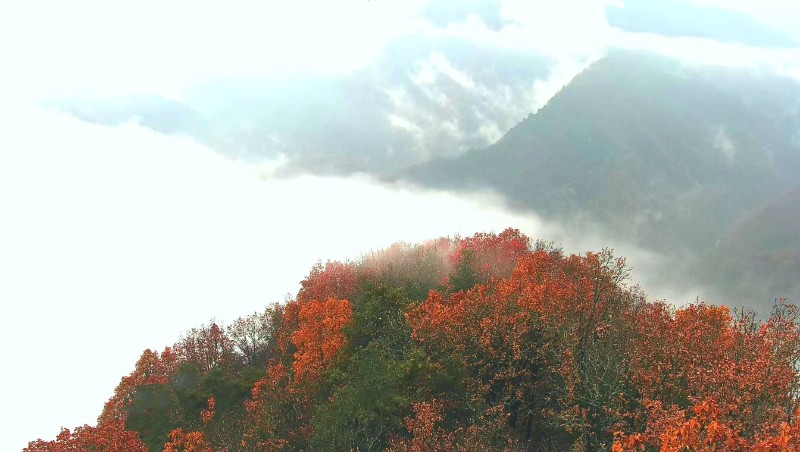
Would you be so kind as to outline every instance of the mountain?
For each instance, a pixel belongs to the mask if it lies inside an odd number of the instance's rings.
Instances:
[[[453,188],[492,188],[501,192],[517,207],[536,211],[550,218],[571,222],[577,218],[603,226],[608,231],[649,249],[674,256],[685,266],[696,260],[708,265],[715,244],[724,238],[732,226],[793,188],[800,179],[800,83],[761,71],[691,66],[663,57],[638,52],[616,51],[589,67],[551,99],[547,105],[512,128],[503,138],[489,147],[473,150],[455,159],[438,159],[412,169],[404,176],[430,186]],[[799,217],[794,217],[786,227],[797,228]],[[797,282],[787,295],[800,295]],[[792,242],[781,242],[782,247],[792,247]]]
[[[254,160],[286,156],[292,170],[320,173],[339,173],[395,171],[434,156],[451,155],[493,143],[531,107],[534,81],[547,78],[553,66],[551,58],[516,49],[499,49],[494,46],[454,37],[406,36],[394,40],[367,66],[346,75],[307,73],[205,81],[189,88],[180,102],[152,96],[133,96],[97,99],[78,96],[53,100],[48,104],[84,120],[109,125],[136,119],[144,126],[161,132],[187,135],[227,156]]]
[[[161,132],[187,135],[229,156],[247,159],[287,157],[282,171],[325,173],[366,172],[448,189],[490,188],[505,195],[513,207],[534,211],[556,221],[596,225],[612,235],[673,259],[664,279],[706,284],[702,297],[739,303],[766,302],[778,296],[800,297],[800,283],[771,283],[777,259],[759,257],[756,238],[747,252],[717,246],[736,233],[728,231],[794,188],[800,178],[800,84],[764,69],[697,66],[639,51],[613,51],[573,79],[537,113],[531,115],[534,81],[546,78],[555,65],[551,59],[525,51],[492,47],[457,38],[415,36],[395,40],[369,65],[356,72],[340,76],[306,75],[209,82],[191,88],[181,102],[151,96],[110,99],[73,98],[54,101],[55,106],[85,120],[111,125],[132,119]],[[432,13],[460,17],[457,8]],[[790,240],[780,242],[786,250],[794,246]],[[782,263],[789,273],[800,268]],[[746,274],[764,277],[762,284]],[[749,228],[755,235],[766,229]]]
[[[715,266],[708,268],[703,277],[730,291],[746,293],[753,292],[763,299],[784,296],[796,301],[798,297],[798,278],[800,271],[800,186],[777,197],[739,220],[726,232],[711,254]]]

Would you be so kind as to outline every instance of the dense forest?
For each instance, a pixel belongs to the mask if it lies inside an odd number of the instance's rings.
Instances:
[[[295,297],[225,324],[214,321],[186,332],[178,342],[160,352],[146,349],[130,374],[123,377],[95,424],[64,430],[53,440],[32,440],[25,451],[163,451],[366,450],[419,451],[446,450],[607,450],[622,451],[735,450],[772,451],[800,449],[799,399],[800,310],[783,299],[775,300],[771,313],[757,313],[697,302],[681,307],[650,299],[632,282],[627,264],[608,250],[570,256],[550,243],[533,241],[513,228],[498,234],[480,233],[470,237],[443,238],[419,244],[400,243],[352,261],[314,264]]]

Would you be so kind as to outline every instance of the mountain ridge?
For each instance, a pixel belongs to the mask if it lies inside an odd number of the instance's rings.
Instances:
[[[415,167],[402,176],[426,185],[449,189],[494,188],[518,208],[531,210],[557,221],[569,221],[580,215],[639,245],[678,257],[695,258],[707,264],[708,255],[730,226],[789,190],[800,178],[800,152],[795,128],[800,119],[800,82],[763,73],[692,66],[642,52],[615,52],[590,66],[559,91],[544,107],[515,126],[494,145],[470,151],[454,159],[437,159]],[[797,296],[800,288],[794,287],[788,295]]]

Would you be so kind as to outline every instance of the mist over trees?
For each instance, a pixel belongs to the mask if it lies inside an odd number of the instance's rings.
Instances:
[[[147,0],[123,6],[81,0],[42,8],[28,3],[9,4],[0,16],[3,56],[0,149],[0,294],[12,322],[2,333],[11,359],[2,380],[12,418],[0,442],[28,445],[28,451],[441,450],[800,450],[798,384],[800,259],[800,8],[791,3],[702,0],[559,1],[481,0],[302,2],[165,3]],[[348,261],[342,257],[399,240],[414,241],[458,230],[466,235],[393,245]],[[315,263],[295,291],[306,265],[321,257],[340,259]],[[510,224],[521,230],[472,234]],[[76,427],[56,433],[57,417]]]
[[[797,364],[800,353],[800,312],[791,302],[798,289],[797,183],[800,173],[797,132],[800,85],[795,81],[766,72],[700,67],[640,52],[613,52],[580,73],[535,114],[529,114],[492,145],[440,156],[409,157],[406,164],[373,167],[386,180],[402,180],[451,190],[496,189],[519,211],[534,211],[557,221],[593,223],[672,259],[664,278],[680,284],[705,284],[718,303],[652,300],[635,284],[625,261],[607,250],[571,256],[552,243],[531,240],[517,230],[396,245],[346,262],[330,261],[314,265],[294,298],[224,324],[215,320],[187,331],[178,342],[160,352],[147,349],[107,402],[96,424],[63,431],[56,439],[31,441],[26,451],[52,451],[99,447],[103,450],[685,450],[784,450],[800,447]],[[200,115],[165,103],[163,109],[180,111],[190,124]],[[154,115],[139,119],[155,127],[168,127]],[[118,121],[117,113],[89,121]],[[294,160],[311,162],[311,153]],[[413,105],[426,105],[423,95]]]
[[[294,298],[240,318],[226,327],[214,321],[188,331],[177,343],[158,352],[146,349],[130,374],[122,378],[95,425],[62,431],[55,440],[32,440],[25,451],[104,450],[108,451],[313,450],[701,450],[789,450],[800,446],[798,360],[800,356],[800,310],[780,299],[762,322],[755,313],[697,302],[677,309],[663,302],[648,301],[639,288],[630,284],[629,267],[609,250],[569,256],[549,243],[532,240],[513,228],[499,233],[482,233],[469,237],[442,238],[418,244],[400,243],[349,262],[328,261],[314,265]]]

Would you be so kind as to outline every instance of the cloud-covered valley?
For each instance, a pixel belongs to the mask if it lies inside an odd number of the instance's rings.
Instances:
[[[657,281],[662,260],[658,256],[584,231],[576,231],[505,209],[502,198],[489,192],[458,194],[379,184],[366,177],[346,178],[306,176],[275,179],[263,164],[247,164],[230,160],[189,139],[163,135],[132,123],[112,127],[89,124],[51,110],[23,107],[3,109],[0,117],[7,132],[0,139],[0,249],[0,271],[3,281],[0,290],[8,321],[1,333],[13,363],[25,372],[3,373],[4,387],[26,388],[6,395],[15,417],[6,421],[15,434],[4,437],[4,447],[18,447],[34,437],[52,437],[61,425],[92,423],[122,374],[127,374],[143,349],[169,346],[185,330],[214,318],[227,322],[295,293],[299,282],[316,260],[353,258],[398,241],[416,242],[443,236],[516,227],[536,238],[556,241],[573,253],[614,245],[634,266],[635,282]],[[38,407],[47,404],[51,407],[43,413]]]

